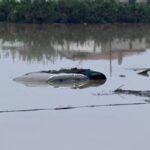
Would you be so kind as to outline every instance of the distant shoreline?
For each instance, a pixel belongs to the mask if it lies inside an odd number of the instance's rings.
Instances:
[[[36,0],[31,2],[31,0],[21,0],[20,2],[13,0],[1,0],[0,3],[0,22],[24,23],[33,23],[44,24],[42,23],[51,24],[55,23],[60,24],[60,23],[65,24],[94,24],[117,23],[150,23],[150,5],[143,3],[135,3],[131,4],[123,3],[117,3],[113,1],[105,2],[102,0],[93,0],[95,1],[87,0],[48,0],[50,1],[42,0]]]

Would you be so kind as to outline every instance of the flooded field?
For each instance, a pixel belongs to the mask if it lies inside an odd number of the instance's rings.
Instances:
[[[32,25],[0,24],[0,66],[1,70],[0,87],[0,130],[1,134],[0,139],[1,150],[39,150],[43,149],[47,150],[51,149],[56,150],[60,149],[65,150],[92,150],[97,150],[101,149],[106,150],[142,150],[140,149],[149,150],[150,146],[149,140],[150,136],[150,121],[149,117],[150,111],[150,76],[150,25],[56,25]],[[65,69],[70,69],[77,68],[90,69],[102,73],[106,76],[107,80],[100,84],[88,84],[79,89],[72,83],[52,85],[47,83],[35,82],[16,82],[15,78],[31,72]],[[140,94],[141,91],[146,93]]]

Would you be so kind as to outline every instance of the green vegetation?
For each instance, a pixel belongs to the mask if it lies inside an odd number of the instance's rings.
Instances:
[[[125,3],[116,3],[115,1],[111,0],[19,0],[21,1],[13,0],[1,0],[0,3],[0,21],[16,22],[27,23],[117,23],[149,23],[150,21],[150,5],[148,4],[140,4],[136,3],[132,0],[129,4]]]

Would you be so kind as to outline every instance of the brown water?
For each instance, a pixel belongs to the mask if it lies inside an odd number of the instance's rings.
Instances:
[[[56,150],[61,149],[68,150],[73,149],[90,150],[92,149],[97,150],[101,149],[106,150],[112,149],[113,150],[142,150],[140,149],[149,150],[150,146],[149,140],[150,136],[150,121],[149,116],[150,110],[150,106],[148,102],[149,98],[145,97],[140,97],[132,95],[117,95],[112,92],[120,86],[124,89],[131,90],[150,90],[150,78],[145,76],[139,75],[132,69],[141,68],[150,68],[150,25],[58,25],[27,25],[5,24],[0,24],[0,66],[1,70],[0,87],[0,130],[1,134],[0,139],[0,146],[2,150],[32,150],[51,149]],[[26,73],[44,70],[57,70],[63,68],[74,68],[72,67],[87,68],[104,73],[107,77],[107,81],[102,86],[90,87],[82,89],[73,89],[69,87],[65,87],[55,88],[49,85],[34,84],[23,84],[12,81],[13,79]],[[66,108],[61,110],[58,108]]]

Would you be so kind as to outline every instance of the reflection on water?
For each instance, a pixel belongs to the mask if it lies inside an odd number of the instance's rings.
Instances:
[[[123,57],[138,54],[144,51],[149,47],[150,36],[150,29],[148,25],[132,25],[132,29],[129,25],[85,25],[69,25],[71,26],[63,25],[26,25],[0,24],[0,57],[5,57],[12,56],[13,60],[18,55],[21,60],[30,62],[34,60],[38,61],[42,61],[51,60],[53,63],[57,58],[61,59],[63,57],[74,60],[86,60],[86,59],[90,60],[105,59],[105,60],[110,59],[117,59],[119,64],[121,64]]]

